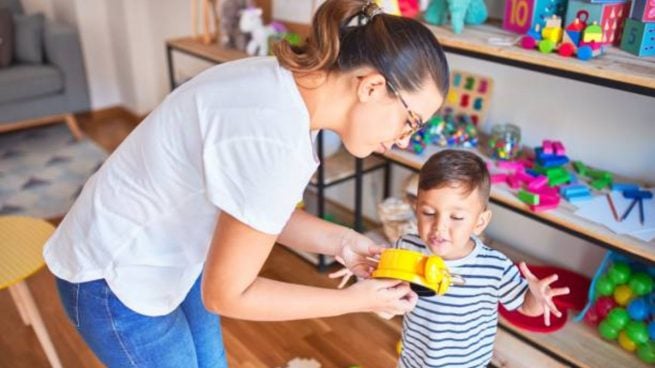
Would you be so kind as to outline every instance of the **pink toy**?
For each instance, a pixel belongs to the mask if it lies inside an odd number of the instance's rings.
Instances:
[[[503,160],[496,162],[496,166],[500,168],[509,170],[514,171],[519,170],[523,168],[522,164],[516,161],[501,161]]]
[[[521,183],[519,179],[515,176],[508,176],[507,179],[507,184],[513,189],[517,189],[521,187]]]
[[[543,187],[548,183],[548,179],[546,176],[540,175],[532,180],[528,185],[528,189],[532,191],[538,190],[539,189]]]
[[[555,155],[559,156],[563,156],[566,155],[566,151],[564,146],[563,145],[560,141],[556,141],[553,143],[553,147]]]
[[[419,6],[419,0],[398,0],[398,4],[401,14],[406,17],[414,18],[418,15],[420,11]]]
[[[543,152],[545,154],[553,154],[553,143],[549,140],[544,140],[542,144]]]
[[[558,198],[547,196],[540,197],[540,204],[538,205],[530,206],[530,209],[535,212],[543,212],[557,208],[559,204],[559,198]]]
[[[507,181],[508,175],[504,174],[493,174],[495,175],[491,175],[491,182],[494,184],[502,183]]]

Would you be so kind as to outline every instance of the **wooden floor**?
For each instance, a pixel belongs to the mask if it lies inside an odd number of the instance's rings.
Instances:
[[[398,319],[386,321],[372,315],[360,314],[334,318],[287,322],[264,323],[223,319],[223,331],[230,367],[243,368],[265,367],[269,368],[284,367],[286,362],[297,357],[317,359],[324,367],[345,368],[355,364],[367,368],[395,367],[396,359],[395,346],[400,334],[400,323]],[[95,357],[68,322],[58,299],[52,275],[44,268],[27,281],[60,357],[65,367],[103,367]],[[46,358],[31,327],[24,326],[7,290],[1,290],[0,295],[0,368],[49,367]],[[290,282],[327,287],[335,287],[337,282],[316,271],[314,267],[283,247],[277,246],[262,271],[263,276]],[[86,134],[111,152],[137,123],[136,119],[118,108],[98,113],[79,116],[80,124]]]

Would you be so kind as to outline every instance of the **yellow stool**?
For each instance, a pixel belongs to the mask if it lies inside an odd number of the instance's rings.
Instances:
[[[25,281],[30,276],[38,271],[44,264],[42,253],[43,246],[54,230],[54,226],[43,220],[28,217],[10,216],[0,216],[0,290],[8,288],[15,304],[23,321],[27,325],[32,325],[39,341],[52,367],[58,368],[62,366],[31,294]]]

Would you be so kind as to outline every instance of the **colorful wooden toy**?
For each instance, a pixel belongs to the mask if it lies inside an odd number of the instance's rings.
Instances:
[[[651,56],[655,55],[655,22],[647,23],[633,19],[627,19],[620,48],[638,56]]]
[[[546,19],[546,23],[542,31],[542,40],[549,40],[556,44],[560,42],[562,38],[562,18],[557,15],[552,15],[551,17]]]
[[[566,17],[566,24],[572,24],[577,17],[582,23],[589,24],[595,22],[599,25],[602,32],[600,43],[604,45],[614,44],[619,46],[624,24],[630,10],[630,2],[621,0],[611,3],[592,3],[582,0],[570,0],[567,6]]]
[[[519,200],[529,205],[535,206],[540,204],[540,198],[538,194],[531,193],[524,190],[520,190],[517,195],[518,195]]]
[[[503,28],[516,33],[525,34],[533,30],[539,33],[546,25],[546,20],[554,15],[563,17],[566,5],[566,1],[562,0],[507,0],[505,3],[505,14],[503,18]]]
[[[638,20],[642,22],[655,22],[655,0],[635,0],[631,10],[629,18],[633,19]]]
[[[476,127],[485,122],[489,107],[493,91],[494,84],[492,79],[486,76],[480,75],[458,70],[452,70],[450,77],[450,89],[443,106],[442,111],[452,111],[453,116],[465,115],[471,118],[472,122]]]
[[[614,191],[618,191],[622,192],[632,190],[639,190],[639,186],[638,184],[628,183],[621,183],[613,182],[611,188]]]

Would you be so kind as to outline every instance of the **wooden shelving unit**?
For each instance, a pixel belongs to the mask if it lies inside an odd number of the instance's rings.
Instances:
[[[544,54],[536,50],[527,50],[517,46],[498,46],[490,43],[490,39],[518,40],[519,35],[503,30],[498,23],[491,23],[478,26],[467,26],[461,34],[455,35],[449,27],[428,25],[445,49],[449,52],[546,73],[613,88],[655,97],[655,57],[644,57],[640,58],[615,47],[609,47],[604,55],[588,61],[562,57],[557,54]]]

